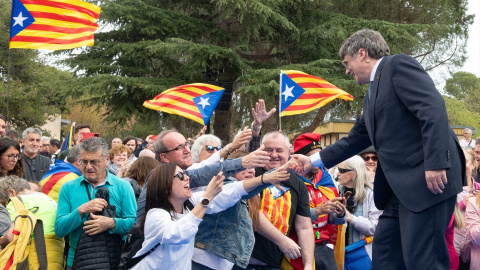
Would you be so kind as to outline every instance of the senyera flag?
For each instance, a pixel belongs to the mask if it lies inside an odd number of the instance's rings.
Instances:
[[[94,33],[99,26],[96,22],[100,14],[100,7],[94,5],[83,1],[75,0],[13,0],[10,33],[10,48],[42,49],[55,50],[70,49],[83,46],[89,46],[94,44]]]
[[[213,113],[225,90],[224,88],[214,85],[199,83],[194,83],[192,84],[183,85],[168,89],[157,96],[154,99],[145,101],[142,105],[148,108],[172,114],[176,114],[187,118],[197,122],[203,125],[207,125]]]
[[[347,101],[354,99],[351,95],[323,79],[305,73],[300,71],[292,70],[284,70],[281,72],[280,83],[280,93],[281,103],[280,101],[281,116],[300,114],[308,112],[323,106],[329,102],[337,98],[340,98]]]

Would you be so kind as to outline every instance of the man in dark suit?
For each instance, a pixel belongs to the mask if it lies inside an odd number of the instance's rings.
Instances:
[[[445,237],[445,233],[452,216],[457,195],[465,182],[465,159],[453,130],[448,126],[446,110],[443,99],[429,76],[415,59],[406,55],[389,56],[390,50],[380,33],[372,30],[360,30],[348,38],[341,47],[339,54],[346,68],[346,74],[353,76],[359,85],[371,83],[363,102],[363,114],[356,122],[349,135],[309,159],[302,156],[295,157],[305,165],[299,171],[323,165],[330,168],[373,144],[379,158],[375,178],[374,200],[377,208],[385,211],[379,220],[373,243],[372,269],[449,269],[450,263]]]

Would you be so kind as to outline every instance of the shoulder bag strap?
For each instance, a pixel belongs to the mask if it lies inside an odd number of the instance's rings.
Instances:
[[[88,188],[88,184],[89,183],[85,182],[85,188],[90,202],[91,199],[91,196]]]
[[[43,221],[41,219],[37,219],[36,226],[35,224],[34,231],[36,248],[38,259],[40,265],[39,270],[47,270],[48,266],[48,262],[47,257],[45,240],[44,233]]]

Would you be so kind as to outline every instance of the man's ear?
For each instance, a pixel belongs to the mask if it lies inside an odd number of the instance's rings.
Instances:
[[[164,163],[168,163],[169,161],[167,157],[166,158],[166,153],[162,153],[159,155],[160,161],[160,162]]]
[[[110,156],[108,154],[106,157],[107,162],[108,161],[110,160]]]
[[[8,192],[8,196],[11,197],[15,197],[17,195],[15,191],[12,189],[10,188],[6,191]]]

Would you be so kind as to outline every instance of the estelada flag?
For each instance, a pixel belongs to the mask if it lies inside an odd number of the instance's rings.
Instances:
[[[187,118],[197,122],[203,125],[207,125],[213,113],[225,90],[224,88],[214,85],[199,83],[194,83],[175,87],[174,87],[164,91],[153,99],[145,101],[142,105],[148,108],[172,114],[176,114]]]
[[[58,202],[58,197],[61,186],[65,183],[74,179],[78,178],[81,174],[77,168],[71,164],[63,161],[57,160],[55,166],[44,175],[40,181],[40,185],[43,193],[47,195],[51,198]]]
[[[351,95],[330,83],[318,77],[313,76],[300,71],[292,70],[285,70],[281,72],[280,83],[280,93],[281,103],[280,108],[281,112],[281,116],[301,114],[314,110],[323,106],[334,99],[339,98],[346,100],[354,100]]]
[[[54,50],[70,49],[83,46],[89,46],[94,44],[94,33],[99,26],[96,22],[100,14],[100,7],[94,5],[80,0],[13,0],[12,7],[9,48],[43,49]]]

